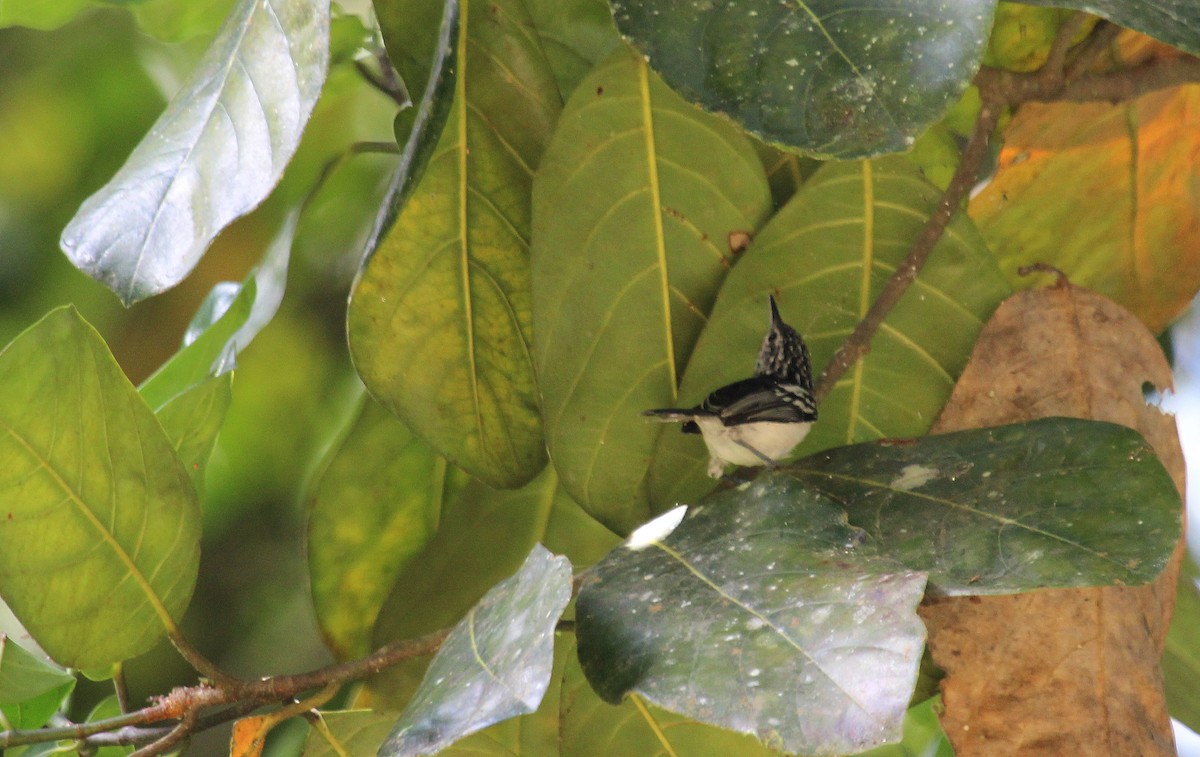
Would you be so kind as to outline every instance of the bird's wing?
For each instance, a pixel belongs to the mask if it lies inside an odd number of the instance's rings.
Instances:
[[[725,426],[729,426],[760,422],[799,423],[815,420],[811,413],[806,413],[803,408],[787,400],[787,393],[782,391],[778,382],[768,376],[756,376],[723,387],[713,392],[699,407],[719,416]]]

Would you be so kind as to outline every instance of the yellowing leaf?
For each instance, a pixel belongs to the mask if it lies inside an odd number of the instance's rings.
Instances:
[[[195,491],[161,426],[121,371],[97,333],[71,308],[52,311],[0,353],[0,594],[40,645],[60,664],[81,668],[100,668],[147,651],[177,621],[190,599],[198,567],[200,520]]]
[[[1159,332],[1186,307],[1200,286],[1200,168],[1200,85],[1154,93],[1125,104],[1028,104],[1019,111],[1008,128],[997,175],[972,202],[969,210],[1013,285],[1028,287],[1044,281],[1017,276],[1017,268],[1036,262],[1050,263],[1065,272],[1072,282],[1096,290],[1132,310],[1152,331]]]

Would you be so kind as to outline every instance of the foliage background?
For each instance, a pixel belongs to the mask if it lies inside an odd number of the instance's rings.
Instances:
[[[228,11],[230,0],[194,2],[188,15],[173,14],[177,4],[149,1],[137,6],[144,32],[126,9],[99,7],[50,32],[11,27],[0,31],[0,345],[8,341],[51,308],[72,302],[100,331],[130,379],[137,384],[176,350],[187,324],[214,283],[241,280],[261,256],[285,208],[348,140],[392,140],[394,103],[365,85],[346,60],[337,63],[282,190],[260,209],[229,227],[183,285],[125,310],[109,292],[70,265],[58,248],[59,233],[83,200],[110,177],[141,138]],[[312,616],[302,545],[305,525],[301,485],[354,403],[356,382],[345,347],[345,294],[394,158],[366,155],[340,167],[308,213],[293,256],[287,292],[280,313],[240,358],[233,403],[209,469],[200,582],[184,623],[187,635],[219,664],[241,677],[302,670],[330,661]],[[131,663],[126,672],[135,700],[194,680],[194,673],[163,640],[156,651]],[[77,707],[82,716],[108,686],[80,690]],[[348,11],[365,12],[369,3],[346,3]],[[217,751],[222,734],[209,734]]]
[[[137,384],[176,351],[188,323],[216,282],[242,280],[262,256],[288,202],[304,192],[329,159],[350,141],[391,140],[395,104],[371,87],[344,61],[331,67],[329,82],[279,194],[225,231],[191,276],[170,292],[125,309],[109,291],[73,267],[58,248],[58,235],[84,199],[111,177],[156,118],[183,75],[190,70],[232,4],[227,0],[210,0],[181,17],[162,14],[163,41],[145,34],[126,9],[101,7],[86,12],[63,27],[47,31],[16,27],[0,29],[0,330],[3,345],[55,306],[71,303],[102,333],[128,377]],[[313,619],[303,548],[305,523],[302,485],[358,395],[345,341],[345,304],[351,276],[395,158],[366,154],[337,168],[307,213],[293,256],[286,295],[280,312],[239,359],[235,396],[208,472],[201,575],[183,627],[221,665],[243,677],[304,670],[331,661]],[[126,674],[135,700],[195,681],[194,672],[164,639],[152,653],[129,663]],[[80,688],[76,706],[81,715],[112,688],[108,683]],[[215,750],[223,751],[226,732],[206,735]],[[152,22],[159,2],[138,6]],[[367,12],[369,2],[344,4],[348,11]]]

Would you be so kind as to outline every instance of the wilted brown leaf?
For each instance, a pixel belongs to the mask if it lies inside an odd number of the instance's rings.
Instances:
[[[1047,262],[1065,271],[1075,283],[1094,289],[1130,309],[1156,334],[1184,309],[1200,287],[1200,129],[1200,86],[1187,86],[1146,95],[1131,103],[1033,103],[1022,106],[1008,126],[996,176],[970,203],[970,212],[1014,286],[1031,286],[1015,274],[1018,267],[1036,262]],[[1141,51],[1131,51],[1129,56],[1144,57]]]
[[[930,648],[935,663],[945,670],[942,723],[958,755],[1069,754],[1106,755],[1174,755],[1172,732],[1163,694],[1159,663],[1172,608],[1181,547],[1165,573],[1151,586],[1074,590],[1046,590],[1011,596],[927,600],[921,611],[930,631]],[[1152,335],[1127,310],[1092,292],[1069,284],[1019,293],[1001,305],[983,331],[968,365],[934,429],[936,433],[1061,415],[1117,422],[1135,428],[1152,444],[1182,493],[1185,468],[1173,419],[1143,401],[1143,381],[1164,389],[1171,385],[1171,370]]]

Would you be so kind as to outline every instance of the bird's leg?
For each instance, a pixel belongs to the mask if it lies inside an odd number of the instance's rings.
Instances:
[[[762,460],[765,467],[772,469],[776,467],[777,461],[765,455],[748,443],[740,439],[734,439],[735,443],[736,443],[749,451],[761,460]]]

